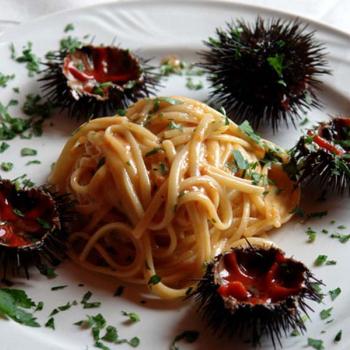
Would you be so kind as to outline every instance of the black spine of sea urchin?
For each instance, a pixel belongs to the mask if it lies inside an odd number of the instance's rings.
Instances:
[[[77,95],[71,87],[67,83],[67,78],[63,72],[63,68],[64,60],[68,54],[74,54],[66,50],[61,50],[52,53],[47,61],[42,63],[47,67],[43,71],[43,76],[39,81],[43,83],[41,87],[44,92],[48,100],[55,106],[68,111],[68,115],[77,119],[89,119],[107,115],[116,114],[118,110],[126,108],[131,104],[142,98],[154,95],[158,88],[160,78],[159,74],[155,73],[155,68],[149,64],[149,60],[141,58],[130,52],[130,57],[138,64],[142,77],[143,78],[136,81],[131,81],[129,85],[108,87],[109,91],[109,98],[105,99],[99,99],[95,96],[91,94],[81,94]],[[84,46],[75,50],[87,51],[94,46]],[[121,49],[114,47],[110,47],[110,49],[119,50],[122,52],[128,52],[130,51]]]
[[[271,124],[274,132],[282,122],[291,123],[295,126],[295,120],[299,118],[312,107],[320,107],[316,94],[320,86],[319,76],[323,74],[329,74],[323,45],[315,41],[313,32],[305,32],[306,26],[296,21],[285,21],[278,19],[264,20],[259,17],[253,25],[249,24],[243,21],[238,21],[227,25],[225,29],[216,29],[216,37],[204,42],[208,49],[199,53],[202,59],[200,65],[207,73],[212,86],[211,93],[211,101],[217,107],[224,107],[232,120],[239,122],[249,120],[256,129],[263,123]]]
[[[257,305],[241,304],[233,310],[228,308],[223,299],[218,292],[220,285],[215,282],[214,269],[214,265],[223,257],[220,255],[207,265],[206,271],[196,288],[189,296],[196,302],[199,313],[209,328],[218,336],[229,336],[227,337],[239,336],[240,338],[247,337],[253,346],[259,346],[262,338],[269,335],[275,348],[278,342],[281,346],[281,338],[291,330],[295,330],[304,333],[306,329],[302,315],[308,316],[308,310],[312,310],[306,301],[310,301],[320,302],[322,297],[315,289],[314,284],[323,284],[315,278],[309,270],[304,271],[305,280],[303,290],[297,296],[289,297],[282,302],[267,305],[263,304]],[[248,250],[256,251],[254,247],[250,247]]]

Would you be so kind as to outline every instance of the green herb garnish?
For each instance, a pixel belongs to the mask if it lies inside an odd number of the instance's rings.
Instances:
[[[50,328],[54,330],[55,330],[55,321],[53,317],[50,317],[46,323],[45,322],[45,327]]]
[[[80,48],[82,45],[82,43],[78,38],[70,36],[68,36],[60,40],[60,50],[63,51],[67,51],[70,53],[74,53],[75,50]]]
[[[22,148],[21,151],[21,156],[32,156],[37,155],[37,151],[35,149],[27,148]]]
[[[156,275],[151,276],[148,282],[148,285],[151,286],[155,285],[159,283],[160,283],[161,279],[158,275],[154,274]]]
[[[51,290],[54,291],[60,290],[65,288],[69,286],[66,285],[61,285],[57,286],[51,287]]]
[[[70,23],[66,25],[64,29],[64,31],[65,33],[71,31],[73,31],[75,29],[73,24],[71,23]]]
[[[320,315],[321,320],[324,320],[330,317],[331,315],[331,314],[333,307],[330,308],[321,310]]]
[[[15,76],[14,74],[10,75],[6,75],[0,72],[0,87],[7,87],[7,83],[11,80],[12,80],[16,77]]]
[[[307,231],[305,233],[307,234],[308,238],[307,243],[313,243],[316,239],[316,233],[315,231],[310,228],[312,227],[308,227]]]
[[[342,330],[340,330],[336,335],[334,339],[334,342],[337,343],[340,341],[341,341],[342,337]]]
[[[17,56],[13,43],[10,47],[11,51],[11,58],[15,59],[17,63],[26,63],[26,67],[28,72],[28,74],[31,78],[34,74],[39,72],[40,68],[40,61],[38,57],[32,52],[32,42],[27,42],[27,46],[23,47],[21,56]]]
[[[316,266],[320,266],[326,263],[328,257],[326,256],[328,255],[318,255],[315,261],[314,260],[314,265]]]
[[[25,164],[26,166],[34,164],[41,164],[41,161],[37,160],[31,160],[33,161],[29,161]]]
[[[248,164],[246,160],[244,158],[239,150],[233,150],[233,156],[236,164],[238,168],[238,169],[242,170],[246,170],[248,168]]]
[[[12,170],[14,165],[12,164],[14,163],[8,162],[1,162],[0,165],[0,167],[2,170],[7,172]]]
[[[5,142],[1,142],[0,145],[0,153],[2,153],[6,151],[10,146],[9,144]]]
[[[34,316],[30,313],[24,310],[35,306],[35,304],[27,295],[23,290],[16,289],[0,288],[0,315],[10,318],[17,322],[27,326],[34,327],[40,327]]]
[[[193,90],[197,91],[202,89],[203,87],[203,83],[201,82],[202,81],[194,82],[191,77],[188,77],[186,80],[186,86],[189,90]]]
[[[331,300],[334,301],[341,293],[341,288],[338,287],[333,290],[330,290],[329,293]]]
[[[140,318],[138,314],[134,312],[130,312],[122,311],[122,315],[127,316],[130,322],[135,323],[135,322],[139,322],[140,320]]]
[[[325,348],[323,344],[323,341],[321,340],[310,338],[308,338],[308,341],[307,346],[311,347],[317,350],[324,350]]]
[[[249,122],[246,120],[241,124],[239,125],[239,129],[245,134],[253,141],[257,144],[260,145],[261,145],[261,137],[255,133]]]
[[[282,55],[276,54],[275,56],[271,56],[267,58],[267,60],[270,66],[272,67],[279,77],[282,77],[283,75],[283,62],[284,58]]]

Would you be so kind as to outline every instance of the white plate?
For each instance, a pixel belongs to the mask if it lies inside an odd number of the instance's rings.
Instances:
[[[41,57],[48,51],[57,48],[59,39],[64,36],[63,29],[66,24],[74,23],[76,30],[68,34],[81,37],[86,34],[95,35],[95,42],[108,44],[114,39],[123,46],[138,50],[144,57],[154,57],[158,60],[165,55],[175,53],[185,60],[195,60],[195,53],[202,48],[202,40],[213,34],[216,27],[234,18],[252,20],[259,14],[264,17],[276,16],[290,18],[294,16],[260,8],[225,2],[197,2],[181,1],[172,3],[159,0],[136,3],[111,3],[57,14],[45,17],[9,30],[0,37],[0,71],[7,74],[16,73],[16,79],[9,84],[9,88],[0,90],[2,104],[17,96],[12,92],[12,87],[19,86],[21,90],[19,98],[21,104],[26,93],[38,91],[38,85],[34,78],[29,78],[24,67],[10,59],[9,43],[13,42],[18,50],[29,41],[33,41],[33,51]],[[56,315],[56,330],[24,327],[12,321],[0,320],[1,349],[54,350],[93,349],[93,343],[89,331],[81,331],[72,323],[84,318],[86,314],[102,313],[109,323],[118,327],[120,336],[129,338],[136,335],[141,339],[140,349],[168,349],[173,337],[185,329],[196,329],[200,331],[200,339],[192,345],[180,344],[181,349],[249,349],[248,345],[237,345],[225,339],[217,339],[204,329],[198,316],[188,303],[149,301],[145,304],[140,304],[140,299],[131,287],[127,287],[123,297],[113,297],[113,292],[120,283],[109,278],[88,273],[66,261],[57,271],[60,276],[51,281],[36,273],[30,281],[22,280],[15,286],[25,289],[34,300],[45,302],[44,310],[36,314],[43,325],[54,307],[75,299],[79,300],[88,289],[92,291],[94,300],[102,301],[101,309],[83,310],[79,305]],[[294,219],[271,237],[289,253],[304,261],[327,285],[325,291],[341,286],[343,292],[333,303],[326,295],[324,305],[314,305],[315,313],[311,316],[312,322],[307,321],[308,329],[307,336],[293,337],[282,341],[285,349],[302,349],[306,344],[308,336],[324,340],[326,348],[350,349],[350,339],[346,331],[350,325],[348,313],[350,306],[350,281],[348,277],[348,254],[350,243],[343,244],[320,233],[314,244],[306,244],[306,227]],[[11,179],[26,172],[37,184],[45,182],[52,162],[56,160],[62,146],[76,125],[66,119],[55,117],[53,126],[47,126],[42,137],[29,140],[16,139],[11,142],[11,148],[0,156],[1,161],[11,161],[16,164],[12,172],[0,174]],[[307,116],[313,121],[326,119],[328,114],[349,113],[350,39],[346,34],[316,22],[310,22],[310,29],[315,29],[317,38],[326,42],[333,76],[327,78],[322,94],[326,108],[321,111],[311,111]],[[330,220],[337,220],[333,228],[340,224],[350,225],[348,214],[350,207],[347,199],[335,199],[318,205],[313,210],[327,209],[330,213],[324,219],[311,221],[306,224],[318,230],[331,228]],[[180,94],[204,100],[208,97],[206,89],[195,92],[185,89],[185,78],[176,77],[170,80],[160,94],[165,95],[175,95]],[[260,131],[264,136],[286,147],[292,147],[301,131],[282,127],[276,136],[266,129]],[[41,165],[24,166],[29,157],[19,157],[19,149],[26,146],[38,149]],[[313,268],[312,263],[318,254],[325,254],[337,260],[337,265]],[[122,310],[139,312],[142,321],[130,326],[123,324]],[[329,325],[319,319],[319,310],[333,306],[332,321]],[[343,329],[343,340],[335,347],[333,339],[339,329]],[[50,287],[67,283],[68,288],[53,292]],[[264,348],[271,348],[271,344],[265,343]],[[14,113],[21,114],[20,110],[12,109]],[[111,348],[130,348],[126,345]],[[78,287],[78,283],[84,283],[85,287]]]

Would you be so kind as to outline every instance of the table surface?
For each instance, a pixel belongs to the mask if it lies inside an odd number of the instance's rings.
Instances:
[[[350,32],[350,22],[347,15],[350,11],[350,0],[240,0],[239,2],[243,2],[247,4],[253,4],[290,12],[302,16],[307,17],[324,22],[345,31]],[[1,10],[0,17],[0,32],[7,29],[6,27],[30,20],[35,19],[36,17],[62,10],[69,9],[106,2],[106,0],[0,0],[0,6]],[[163,0],[166,1],[173,1],[171,0]]]

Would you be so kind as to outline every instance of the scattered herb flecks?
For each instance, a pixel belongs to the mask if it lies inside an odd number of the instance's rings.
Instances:
[[[28,74],[31,78],[34,74],[39,72],[40,68],[40,61],[38,57],[33,53],[32,48],[32,42],[28,42],[27,45],[22,48],[22,54],[18,56],[16,53],[15,47],[12,43],[10,47],[11,53],[11,58],[13,58],[16,62],[21,63],[25,63],[27,68]]]

